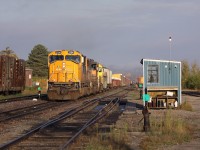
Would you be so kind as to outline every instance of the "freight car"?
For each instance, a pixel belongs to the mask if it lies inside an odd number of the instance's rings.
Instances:
[[[122,74],[112,74],[112,87],[114,87],[114,88],[122,86]]]
[[[15,57],[7,55],[0,55],[0,94],[4,94],[5,95],[19,93],[23,91],[25,87],[25,61],[21,59],[16,59]]]
[[[132,83],[131,79],[130,79],[125,76],[124,77],[124,86],[130,86]]]
[[[104,66],[103,73],[103,78],[104,76],[103,82],[103,86],[104,90],[107,90],[112,88],[112,71],[109,69],[105,67]]]
[[[112,74],[112,87],[115,87],[128,86],[131,84],[131,80],[122,74]]]
[[[82,54],[78,51],[72,50],[55,50],[48,55],[48,59],[49,77],[47,94],[49,100],[73,100],[86,95],[94,94],[98,92],[100,92],[104,90],[104,67],[100,63],[96,62],[93,60],[88,58]]]

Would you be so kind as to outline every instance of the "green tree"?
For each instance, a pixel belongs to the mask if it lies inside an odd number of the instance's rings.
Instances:
[[[191,66],[190,76],[189,76],[187,84],[188,88],[193,89],[200,89],[200,70],[198,65],[195,61]]]
[[[188,79],[186,83],[187,88],[192,89],[196,89],[194,90],[200,89],[200,78],[199,74],[191,74],[188,78]]]
[[[8,47],[7,46],[5,50],[1,50],[0,53],[2,55],[8,55],[12,57],[15,57],[17,60],[18,58],[14,51],[12,50]]]
[[[197,63],[193,63],[191,66],[189,75],[187,78],[186,82],[185,83],[186,88],[193,89],[200,89],[200,71],[199,67]],[[183,74],[182,75],[183,77]]]
[[[40,77],[47,77],[48,75],[48,53],[49,53],[46,47],[40,44],[39,44],[35,46],[34,47],[29,55],[28,60],[26,62],[26,66],[32,69],[33,69],[33,76]]]
[[[183,88],[187,88],[186,83],[188,80],[190,73],[190,68],[188,62],[185,60],[183,60],[182,63],[182,86]]]
[[[199,72],[199,67],[197,63],[195,61],[191,66],[191,74],[194,75],[198,74],[200,71]]]

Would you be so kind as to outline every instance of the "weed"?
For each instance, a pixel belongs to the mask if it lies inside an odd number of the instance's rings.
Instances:
[[[121,130],[117,129],[113,127],[110,127],[110,131],[109,133],[101,132],[98,130],[95,131],[97,132],[94,136],[90,137],[89,143],[87,144],[86,149],[87,150],[128,150],[130,149],[128,145],[127,146],[128,133],[127,124],[125,124],[124,128]]]
[[[182,110],[191,111],[193,111],[192,105],[188,102],[186,100],[178,107]]]
[[[189,133],[190,133],[189,127],[187,123],[183,120],[178,118],[176,118],[171,114],[171,110],[168,110],[164,115],[164,117],[159,118],[161,119],[155,118],[154,117],[151,121],[151,131],[148,135],[146,139],[144,140],[143,141],[140,146],[141,146],[142,149],[152,149],[157,148],[161,146],[167,145],[171,145],[184,142],[184,141],[188,141],[191,138]]]

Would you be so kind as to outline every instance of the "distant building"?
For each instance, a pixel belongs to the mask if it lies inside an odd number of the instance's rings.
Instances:
[[[32,87],[32,71],[34,70],[27,68],[25,70],[25,86],[28,87]]]

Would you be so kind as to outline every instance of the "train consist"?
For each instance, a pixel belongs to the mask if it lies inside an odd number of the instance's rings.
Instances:
[[[17,59],[13,56],[5,55],[0,55],[0,94],[2,94],[6,95],[14,93],[18,93],[22,92],[25,88],[25,61],[21,59]]]
[[[105,67],[101,64],[97,62],[92,59],[90,59],[85,56],[78,51],[72,50],[57,50],[50,53],[49,52],[48,59],[49,77],[47,95],[48,93],[48,99],[51,100],[74,100],[79,98],[80,97],[87,95],[98,93],[113,87],[112,72],[111,70]],[[130,80],[125,82],[122,75],[118,82],[120,86],[130,84]]]
[[[132,82],[130,79],[121,74],[113,74],[112,77],[112,87],[116,87],[130,85]]]

